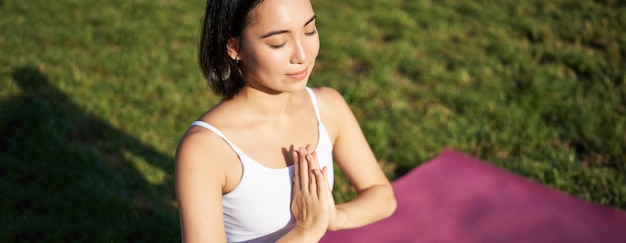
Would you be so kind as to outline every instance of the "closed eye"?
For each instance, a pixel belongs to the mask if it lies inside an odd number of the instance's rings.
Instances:
[[[279,45],[270,45],[270,47],[274,49],[278,49],[285,46],[287,42],[285,42]]]
[[[306,33],[305,34],[305,35],[310,36],[312,36],[316,34],[317,32],[317,31],[315,28],[313,31]]]

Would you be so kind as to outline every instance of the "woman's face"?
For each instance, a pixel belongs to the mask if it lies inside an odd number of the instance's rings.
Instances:
[[[249,86],[270,93],[293,92],[302,90],[307,82],[319,51],[319,40],[315,23],[315,15],[309,0],[265,0],[252,14],[251,22],[243,31],[243,38],[233,39],[229,43],[229,55],[234,59],[239,59]]]

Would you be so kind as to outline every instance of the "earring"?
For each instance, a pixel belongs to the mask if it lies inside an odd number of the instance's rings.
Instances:
[[[238,53],[235,59],[236,63],[239,64],[240,60],[238,56]]]

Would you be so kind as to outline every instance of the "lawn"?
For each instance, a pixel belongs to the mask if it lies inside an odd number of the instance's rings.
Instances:
[[[322,47],[310,85],[333,87],[342,93],[354,111],[384,171],[393,180],[437,155],[445,147],[453,148],[560,191],[591,202],[626,209],[626,36],[626,5],[620,1],[531,0],[527,1],[485,0],[452,1],[414,0],[343,1],[313,0]],[[41,1],[0,0],[0,141],[0,225],[0,242],[46,241],[57,242],[98,240],[110,242],[143,241],[149,242],[180,241],[179,226],[173,186],[173,159],[178,139],[194,119],[218,101],[203,80],[195,58],[204,1],[145,0],[89,2],[77,0]],[[334,193],[337,201],[347,200],[355,194],[339,172]]]

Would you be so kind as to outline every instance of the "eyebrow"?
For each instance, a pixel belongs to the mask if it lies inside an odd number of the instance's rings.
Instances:
[[[265,34],[260,37],[262,39],[267,38],[271,36],[277,35],[290,32],[289,30],[275,30],[277,31],[272,31]],[[308,20],[304,25],[305,26],[309,25],[312,22],[316,19],[316,15],[312,15],[314,16]]]

